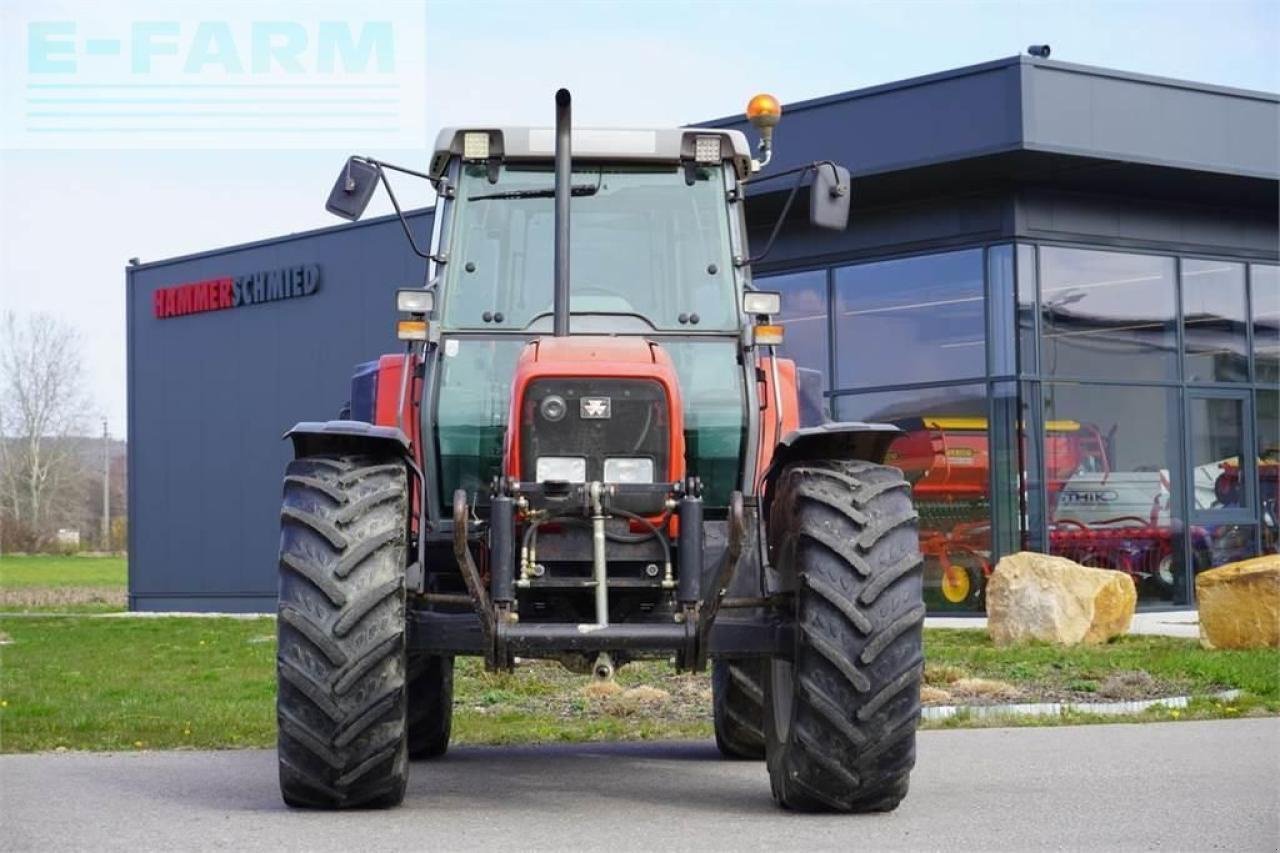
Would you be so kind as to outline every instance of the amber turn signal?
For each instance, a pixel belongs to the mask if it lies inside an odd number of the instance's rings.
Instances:
[[[397,322],[397,338],[401,340],[410,341],[423,341],[427,340],[427,324],[425,321],[409,320],[402,320]]]
[[[756,345],[778,345],[782,344],[784,335],[784,327],[780,325],[768,325],[763,324],[755,326],[754,338]]]

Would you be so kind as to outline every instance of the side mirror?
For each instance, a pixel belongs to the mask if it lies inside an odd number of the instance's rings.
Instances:
[[[847,168],[825,162],[817,165],[810,194],[810,222],[812,226],[834,230],[844,230],[848,224],[851,200],[850,174]]]
[[[325,206],[327,211],[350,221],[358,220],[367,207],[376,188],[379,178],[378,168],[363,160],[351,157],[346,162],[329,196]]]

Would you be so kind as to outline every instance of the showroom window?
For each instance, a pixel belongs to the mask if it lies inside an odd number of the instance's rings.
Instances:
[[[831,377],[829,392],[836,419],[895,423],[905,432],[890,447],[890,460],[914,483],[925,562],[926,602],[932,610],[982,610],[985,581],[1000,556],[1025,546],[1130,574],[1144,606],[1186,605],[1192,600],[1194,573],[1263,551],[1280,552],[1280,281],[1280,266],[1022,243],[1001,244],[769,277],[760,286],[782,291],[788,356]]]
[[[1251,301],[1255,366],[1255,382],[1274,384],[1280,382],[1280,267],[1263,265],[1252,265],[1250,269],[1251,287]]]
[[[1148,381],[1177,380],[1175,260],[1165,257],[1041,246],[1039,263],[1041,319],[1040,373],[1047,377]]]
[[[988,395],[985,383],[870,393],[837,397],[837,414],[840,419],[893,423],[903,431],[890,447],[885,461],[901,469],[913,488],[913,497],[919,517],[920,544],[924,560],[925,603],[933,610],[981,610],[986,577],[991,567],[992,543],[992,519],[989,478],[992,462],[988,422]]]
[[[1256,392],[1256,437],[1259,483],[1259,501],[1261,506],[1262,528],[1261,544],[1263,553],[1280,553],[1280,391],[1272,389],[1261,389]]]
[[[1222,261],[1189,260],[1182,261],[1181,278],[1184,353],[1184,378],[1189,382],[1248,382],[1247,314],[1244,265]]]
[[[815,270],[757,278],[756,283],[760,289],[780,292],[782,299],[782,313],[775,319],[785,327],[784,342],[780,350],[782,356],[794,359],[799,368],[819,371],[823,377],[822,384],[824,391],[828,389],[830,368],[827,270]]]
[[[836,388],[849,389],[983,377],[986,371],[983,249],[982,248],[869,263],[835,269]]]
[[[1016,286],[1019,373],[1025,374],[1035,374],[1038,369],[1038,351],[1036,322],[1038,293],[1036,271],[1036,247],[1029,244],[1017,244],[1016,249],[1017,281]]]
[[[1190,589],[1184,577],[1182,547],[1176,533],[1182,526],[1179,504],[1181,444],[1177,390],[1154,387],[1122,387],[1067,383],[1044,383],[1042,416],[1045,513],[1049,534],[1049,551],[1088,566],[1120,570],[1131,576],[1143,603],[1185,603]]]

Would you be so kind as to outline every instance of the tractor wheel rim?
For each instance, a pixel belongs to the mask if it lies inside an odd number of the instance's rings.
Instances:
[[[1157,575],[1160,581],[1170,586],[1174,585],[1173,559],[1171,555],[1167,555],[1159,561],[1157,568]]]
[[[972,584],[967,571],[962,568],[952,565],[943,571],[941,590],[944,597],[950,603],[957,604],[965,601],[971,590]]]

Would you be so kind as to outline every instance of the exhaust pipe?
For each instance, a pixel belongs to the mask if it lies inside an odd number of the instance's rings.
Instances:
[[[561,88],[556,94],[555,154],[554,243],[554,296],[553,335],[559,337],[569,335],[570,260],[569,255],[569,230],[571,190],[571,95],[567,89]]]

